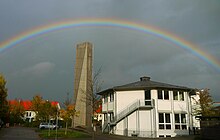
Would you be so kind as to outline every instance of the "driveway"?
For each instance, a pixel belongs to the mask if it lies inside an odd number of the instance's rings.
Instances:
[[[40,138],[37,133],[36,133],[34,129],[24,127],[14,126],[16,127],[2,128],[0,131],[0,140],[40,140]]]

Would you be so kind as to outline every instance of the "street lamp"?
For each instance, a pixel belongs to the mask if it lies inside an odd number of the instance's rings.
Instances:
[[[59,110],[57,108],[56,121],[56,135],[55,140],[57,140],[57,131],[59,126],[58,125],[58,120],[59,116],[58,118],[59,113],[58,115]]]

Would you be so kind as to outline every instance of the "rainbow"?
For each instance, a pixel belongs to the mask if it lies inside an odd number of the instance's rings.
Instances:
[[[38,36],[51,32],[70,28],[81,27],[112,27],[124,28],[125,29],[133,30],[146,33],[163,39],[173,43],[174,44],[191,53],[196,56],[200,59],[205,62],[209,65],[213,67],[219,72],[220,72],[220,62],[218,59],[197,47],[197,46],[173,34],[155,27],[148,25],[124,20],[112,19],[90,19],[86,18],[88,19],[68,20],[57,22],[37,27],[27,31],[19,34],[5,41],[1,42],[0,43],[0,53],[1,53],[9,49],[14,47],[18,44],[25,41],[35,37]]]

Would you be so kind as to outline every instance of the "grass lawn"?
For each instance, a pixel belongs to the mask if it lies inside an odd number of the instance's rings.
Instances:
[[[43,130],[37,129],[39,130],[35,130],[40,134],[38,135],[42,138],[55,138],[57,136],[59,138],[80,138],[91,137],[87,134],[82,132],[72,130],[68,130],[67,133],[67,135],[65,135],[65,130],[63,129],[59,129],[58,128],[57,133],[56,135],[56,130],[50,130],[50,133],[49,130]]]

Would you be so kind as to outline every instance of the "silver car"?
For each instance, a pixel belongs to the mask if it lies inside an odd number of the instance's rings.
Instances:
[[[60,128],[56,125],[51,123],[43,122],[41,124],[40,122],[39,129],[51,129],[55,130],[56,128]]]

